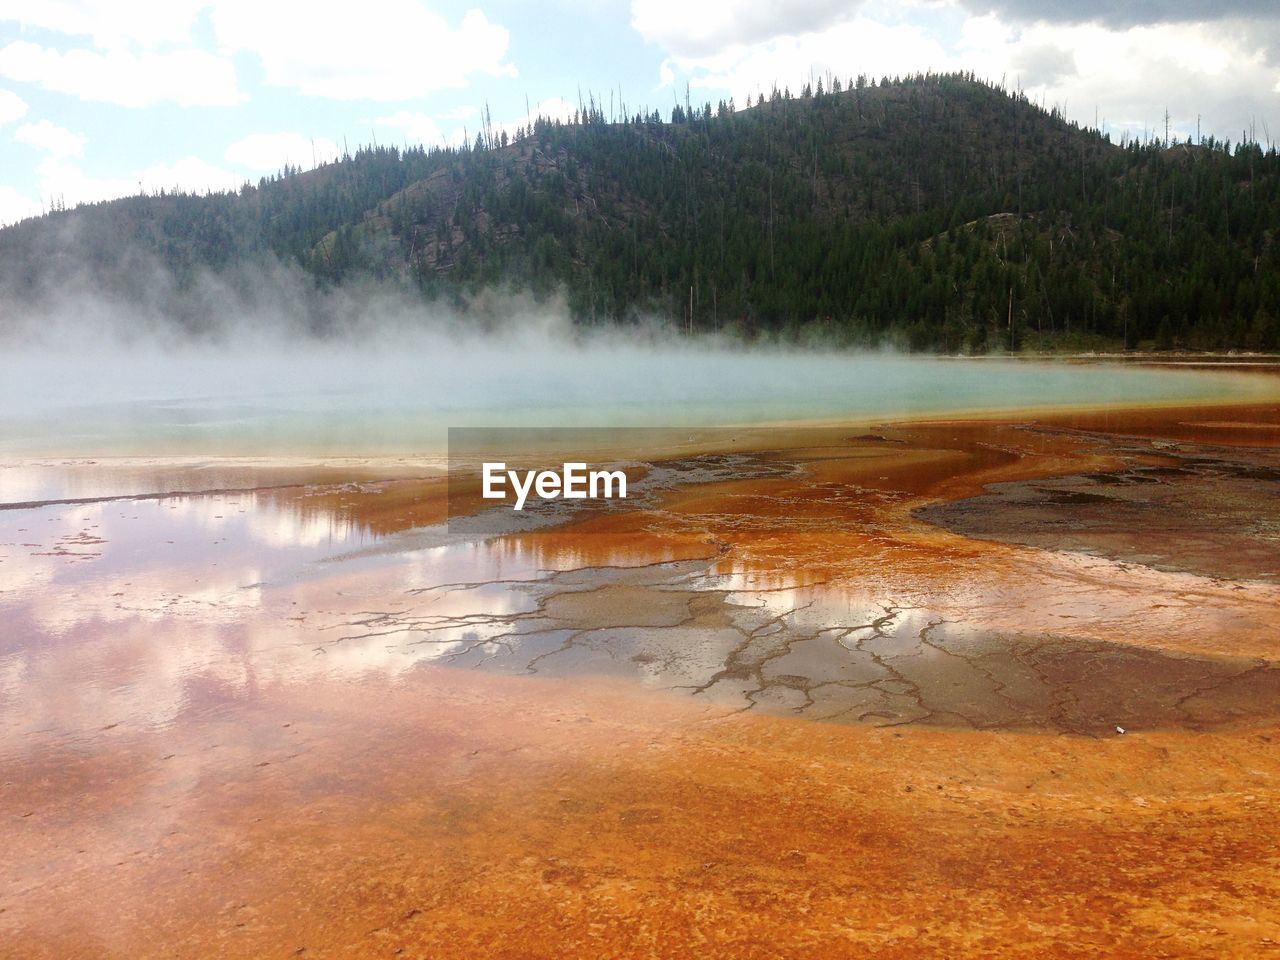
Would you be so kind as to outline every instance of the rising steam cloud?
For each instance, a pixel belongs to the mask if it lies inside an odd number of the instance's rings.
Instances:
[[[181,282],[153,261],[138,257],[126,288],[105,289],[86,271],[68,271],[62,282],[25,290],[10,276],[2,285],[0,456],[382,454],[441,452],[448,426],[631,426],[716,425],[818,418],[871,419],[931,411],[1220,395],[1233,386],[1201,376],[1009,363],[996,378],[988,362],[971,363],[684,336],[659,319],[623,328],[583,329],[572,324],[563,301],[492,290],[457,304],[428,303],[394,283],[364,282],[320,289],[300,268],[272,261],[221,273],[204,271]]]

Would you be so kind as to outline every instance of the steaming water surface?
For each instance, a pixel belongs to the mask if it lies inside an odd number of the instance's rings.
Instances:
[[[0,816],[13,827],[0,870],[0,929],[64,930],[67,907],[111,889],[101,930],[193,920],[203,949],[227,930],[272,929],[247,911],[281,903],[289,918],[273,945],[314,943],[291,930],[301,895],[381,936],[368,904],[405,922],[437,922],[435,900],[389,901],[412,865],[499,863],[483,881],[536,864],[529,889],[563,887],[552,852],[638,836],[599,862],[645,862],[662,843],[698,854],[661,878],[726,874],[719,850],[741,852],[754,885],[760,860],[790,889],[807,850],[827,850],[823,832],[760,841],[760,810],[874,839],[806,869],[921,848],[921,825],[943,823],[970,839],[977,824],[1039,824],[1060,803],[1068,854],[1161,783],[1176,785],[1170,830],[1182,837],[1200,810],[1207,825],[1186,843],[1195,870],[1224,835],[1222,810],[1244,801],[1257,814],[1238,834],[1265,838],[1275,805],[1269,745],[1280,705],[1275,583],[1220,580],[1061,550],[1073,529],[1040,501],[1062,505],[1061,487],[1033,488],[1020,502],[1049,549],[1016,551],[929,527],[912,510],[936,495],[977,494],[989,480],[1070,474],[1064,482],[1112,493],[1141,521],[1140,552],[1180,546],[1187,525],[1160,526],[1161,511],[1236,517],[1213,549],[1271,564],[1277,378],[1132,368],[720,351],[503,348],[492,344],[461,355],[317,349],[53,359],[48,355],[0,360]],[[778,437],[750,455],[711,453],[652,510],[639,499],[588,527],[506,536],[457,535],[440,521],[440,450],[450,425],[722,425],[821,417],[840,425],[727,432]],[[955,410],[1253,399],[1258,404],[1091,415],[947,418]],[[833,722],[902,727],[873,739],[834,732]],[[607,780],[620,805],[573,792],[593,776]],[[693,758],[681,751],[696,730],[724,738]],[[1153,813],[1142,811],[1115,830],[1149,838]],[[941,420],[861,428],[915,412],[941,413]],[[776,768],[732,766],[754,745]],[[969,852],[944,857],[939,888],[949,883]],[[678,819],[708,796],[736,806]],[[836,796],[839,806],[810,813],[797,799]],[[503,842],[518,850],[509,868],[485,850]],[[209,892],[210,902],[184,907],[173,891]],[[793,748],[792,720],[818,721]],[[545,845],[511,823],[556,831]],[[1257,868],[1268,878],[1270,847],[1258,840]],[[419,889],[454,889],[434,871]],[[713,770],[715,779],[689,785],[688,770]],[[509,810],[491,805],[504,789],[518,797]],[[1074,787],[1059,771],[1092,771]],[[655,779],[658,760],[679,772]]]
[[[940,360],[876,355],[714,348],[692,345],[653,347],[515,341],[431,342],[393,349],[352,345],[263,346],[260,350],[195,349],[68,354],[14,352],[3,359],[0,395],[0,457],[167,456],[352,456],[443,453],[449,426],[645,426],[738,424],[788,420],[881,418],[974,410],[1233,399],[1262,395],[1275,381],[1203,371],[1138,369],[1115,365]]]

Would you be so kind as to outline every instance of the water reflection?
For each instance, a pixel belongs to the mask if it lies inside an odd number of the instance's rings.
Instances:
[[[745,709],[771,709],[831,719],[877,716],[889,723],[926,717],[919,695],[881,675],[886,665],[942,689],[956,677],[934,669],[973,656],[993,669],[1051,637],[1060,684],[1108,669],[1099,656],[1131,669],[1167,670],[1175,687],[1199,676],[1133,650],[1172,647],[1195,656],[1205,677],[1235,676],[1236,657],[1269,657],[1279,592],[1260,583],[1220,583],[1096,558],[978,543],[912,519],[912,504],[939,491],[964,494],[992,477],[1104,463],[1089,441],[995,424],[934,424],[869,436],[820,429],[785,454],[805,468],[672,489],[642,510],[596,518],[571,529],[549,529],[483,541],[447,535],[438,480],[351,478],[231,492],[0,510],[0,748],[9,757],[65,740],[93,743],[145,726],[201,722],[278,686],[404,676],[426,663],[529,675],[612,675]],[[939,709],[950,722],[1016,723],[1019,717],[981,707],[1004,703],[995,687]],[[981,672],[964,666],[965,690],[979,691]]]
[[[287,500],[296,497],[299,488],[313,488],[319,485],[382,483],[405,479],[423,479],[444,474],[446,460],[440,456],[403,456],[379,458],[339,457],[321,460],[293,457],[247,458],[225,457],[202,458],[164,457],[126,457],[0,460],[0,507],[37,505],[59,501],[89,501],[124,498],[153,499],[180,493],[243,491],[278,495]]]
[[[469,640],[467,627],[444,632],[428,647],[352,627],[417,603],[423,584],[458,584],[460,588],[424,600],[423,624],[516,614],[532,602],[504,585],[504,579],[538,580],[543,553],[511,544],[459,543],[390,554],[360,554],[385,539],[358,518],[360,491],[326,488],[316,493],[271,491],[40,507],[0,512],[0,716],[4,753],[25,752],[62,737],[91,740],[120,728],[193,719],[228,699],[249,699],[264,685],[366,674],[398,675],[424,660],[442,657]],[[352,556],[335,566],[324,561]]]

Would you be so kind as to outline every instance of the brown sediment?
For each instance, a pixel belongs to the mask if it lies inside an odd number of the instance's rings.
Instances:
[[[984,495],[922,507],[916,516],[966,535],[1051,549],[1084,552],[1161,569],[1236,580],[1280,582],[1280,449],[1227,447],[1190,442],[1118,437],[1095,433],[1080,433],[1081,438],[1115,456],[1124,465],[1114,470],[991,484]]]
[[[1124,410],[1095,410],[1052,415],[1040,418],[1040,422],[1068,429],[1205,443],[1218,443],[1234,446],[1272,446],[1280,434],[1280,406],[1272,402],[1265,403],[1187,408],[1177,406]],[[1250,424],[1249,430],[1241,429],[1244,424]]]
[[[1267,955],[1280,921],[1273,843],[1279,769],[1276,726],[1221,735],[1153,733],[1110,740],[833,726],[763,717],[731,717],[615,684],[520,680],[431,667],[403,682],[270,687],[240,710],[122,738],[113,750],[88,759],[72,745],[45,755],[43,783],[26,780],[8,790],[2,950],[14,957],[501,956],[882,956],[1175,957]]]
[[[372,956],[1264,956],[1280,942],[1274,822],[1280,813],[1280,595],[1261,523],[1273,512],[1275,405],[1237,406],[747,430],[700,460],[700,482],[658,488],[630,509],[590,511],[566,524],[448,548],[415,542],[413,528],[441,523],[448,508],[441,482],[371,475],[260,493],[235,508],[377,533],[375,554],[357,537],[330,552],[354,558],[304,567],[322,551],[271,559],[249,538],[134,570],[112,552],[131,520],[100,530],[77,514],[0,546],[0,561],[33,565],[5,612],[3,768],[7,855],[0,870],[0,954],[25,957]],[[1004,542],[967,535],[1013,508],[1018,522]],[[227,522],[223,497],[192,523],[191,542]],[[102,552],[101,558],[34,556],[59,543]],[[73,568],[95,591],[72,597],[55,579]]]
[[[373,534],[382,535],[443,522],[448,514],[448,485],[446,476],[425,478],[413,478],[385,481],[352,481],[336,484],[311,484],[302,491],[294,488],[278,490],[276,500],[283,504],[294,504],[296,509],[303,514],[325,514],[356,523]]]

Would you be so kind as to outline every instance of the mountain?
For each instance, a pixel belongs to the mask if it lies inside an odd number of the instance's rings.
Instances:
[[[1113,143],[1106,137],[969,75],[953,74],[875,81],[864,77],[735,105],[676,106],[667,121],[655,113],[611,116],[590,100],[569,124],[537,119],[511,136],[486,129],[463,149],[369,147],[308,172],[289,170],[233,194],[140,196],[59,211],[0,230],[0,297],[9,304],[34,303],[75,276],[118,299],[170,303],[188,326],[200,325],[199,309],[183,298],[212,276],[235,279],[245,266],[275,259],[297,266],[323,288],[370,279],[460,303],[489,288],[565,293],[576,321],[596,324],[656,314],[685,329],[893,344],[921,350],[1125,347],[1280,348],[1280,255],[1273,240],[1280,221],[1280,158],[1255,143]]]

